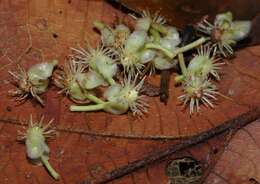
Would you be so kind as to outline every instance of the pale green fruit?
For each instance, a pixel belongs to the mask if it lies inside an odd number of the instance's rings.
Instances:
[[[129,108],[127,101],[123,100],[125,99],[119,98],[112,98],[109,102],[105,104],[104,109],[104,111],[109,112],[113,114],[114,114],[118,115],[123,114],[127,112]]]
[[[49,83],[49,79],[51,76],[53,72],[54,68],[58,63],[58,61],[56,60],[52,61],[54,62],[48,63],[47,62],[36,64],[29,68],[28,72],[27,72],[29,80],[32,84],[36,93],[36,94],[40,94],[46,91],[47,88]]]
[[[113,45],[113,44],[115,41],[115,36],[113,30],[109,27],[103,24],[103,23],[99,21],[96,21],[92,24],[94,24],[94,27],[98,29],[101,33],[101,38],[102,42],[105,46],[109,46]]]
[[[206,76],[209,74],[210,70],[210,66],[212,65],[212,61],[206,56],[197,56],[193,58],[190,62],[188,66],[188,71],[189,71],[195,75],[199,75]]]
[[[231,30],[232,34],[231,39],[236,40],[234,41],[239,41],[247,37],[251,29],[252,25],[251,21],[234,21],[232,25]]]
[[[97,70],[107,81],[110,77],[111,78],[115,75],[116,75],[118,68],[116,63],[110,63],[106,61],[97,60],[96,62]]]
[[[50,151],[46,143],[45,142],[45,138],[43,135],[43,130],[39,127],[35,126],[37,127],[35,127],[28,129],[27,134],[26,144],[27,156],[31,159],[39,159],[42,155],[47,154],[49,154]]]
[[[86,87],[89,82],[88,79],[89,79],[87,74],[85,73],[76,73],[73,78],[70,82],[68,86],[68,93],[72,99],[77,100],[83,101],[87,100],[87,96],[86,94],[90,92],[88,91],[87,91]]]
[[[151,25],[152,21],[150,17],[144,17],[137,19],[135,27],[135,30],[142,30],[147,32],[149,29]]]
[[[139,54],[140,56],[139,59],[140,57],[140,62],[143,64],[147,63],[151,61],[155,58],[156,54],[156,51],[155,51],[151,49],[146,49],[142,50]]]
[[[167,28],[167,32],[166,36],[160,39],[160,45],[165,48],[171,51],[177,50],[176,49],[176,48],[180,43],[181,41],[180,36],[176,28],[171,26],[168,26]]]
[[[108,101],[109,102],[105,105],[104,110],[113,114],[123,114],[128,111],[129,106],[125,98],[124,100],[121,95],[122,87],[121,85],[117,84],[111,86],[105,91],[104,96]]]
[[[154,62],[154,65],[156,69],[161,70],[165,70],[173,68],[177,65],[176,59],[174,62],[172,61],[168,58],[161,56],[157,57],[156,57],[153,62]]]
[[[130,30],[127,26],[123,24],[120,24],[116,26],[115,30],[115,34],[124,33],[127,35],[130,35],[131,31]]]
[[[205,78],[206,77],[210,74],[216,78],[218,81],[220,78],[218,72],[221,68],[221,65],[225,64],[217,61],[219,60],[217,59],[215,59],[216,49],[212,52],[212,56],[210,56],[211,54],[211,50],[210,48],[205,46],[206,47],[200,47],[202,48],[198,49],[198,55],[194,56],[194,57],[190,62],[187,68],[188,72],[194,76],[201,76]]]
[[[215,26],[216,26],[223,30],[225,29],[229,29],[232,23],[233,17],[232,13],[228,11],[228,12],[218,14],[218,16],[217,14],[214,22]]]
[[[111,100],[116,97],[120,95],[119,94],[122,88],[122,86],[118,84],[114,84],[116,85],[112,85],[105,91],[104,96],[106,99]]]
[[[139,95],[139,91],[141,90],[144,80],[144,79],[140,81],[136,86],[136,77],[133,82],[132,80],[131,82],[131,77],[128,77],[128,79],[125,79],[123,83],[121,85],[117,84],[112,86],[105,92],[104,96],[108,99],[108,103],[105,106],[104,110],[108,112],[110,112],[114,114],[122,114],[126,112],[130,108],[134,115],[137,114],[141,114],[146,111],[147,105],[144,101],[142,96]]]
[[[84,82],[83,86],[87,89],[93,89],[101,85],[106,85],[106,83],[103,77],[99,74],[94,71],[90,70],[87,74],[86,72],[86,80]]]
[[[137,30],[139,31],[134,31],[128,38],[125,43],[125,50],[129,52],[135,53],[136,52],[143,47],[146,41],[147,37],[147,32],[142,30]]]

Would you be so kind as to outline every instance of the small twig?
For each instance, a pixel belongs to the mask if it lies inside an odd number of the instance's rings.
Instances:
[[[160,78],[161,76],[160,81],[160,101],[164,103],[166,105],[168,100],[169,94],[169,85],[171,73],[170,70],[162,70],[161,73]]]
[[[112,171],[97,179],[83,181],[81,184],[103,184],[124,176],[135,171],[136,171],[153,163],[158,162],[171,155],[176,152],[197,144],[205,141],[227,131],[231,129],[235,129],[240,128],[256,120],[260,117],[260,107],[257,107],[252,109],[247,112],[240,115],[232,119],[227,121],[221,125],[217,126],[217,127],[201,133],[190,138],[186,140],[180,141],[181,142],[174,145],[173,145],[166,149],[165,150],[156,152],[145,157],[143,159],[132,162],[131,162],[127,165],[116,169]]]

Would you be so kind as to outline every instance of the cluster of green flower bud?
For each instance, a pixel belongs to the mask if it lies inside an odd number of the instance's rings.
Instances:
[[[206,16],[201,22],[197,24],[197,30],[209,36],[210,36],[210,41],[212,46],[217,48],[219,53],[223,56],[226,57],[232,56],[234,52],[232,47],[234,46],[240,41],[247,37],[251,29],[252,25],[251,21],[245,20],[241,21],[235,20],[234,22],[233,17],[233,16],[231,12],[224,12],[226,13],[217,14],[213,25],[210,21],[209,23]]]
[[[59,67],[53,76],[54,84],[61,89],[60,93],[65,93],[72,101],[83,106],[71,106],[70,111],[88,111],[103,110],[115,114],[122,114],[126,112],[130,109],[134,115],[140,115],[147,111],[148,104],[144,100],[140,93],[144,80],[143,76],[139,78],[136,76],[142,76],[146,74],[153,74],[157,70],[166,70],[179,67],[182,72],[175,77],[176,82],[181,84],[184,94],[180,98],[185,105],[190,103],[190,114],[198,110],[201,102],[207,106],[213,107],[211,100],[216,100],[217,88],[212,79],[219,81],[221,77],[219,73],[220,67],[223,63],[219,62],[220,56],[225,56],[233,54],[232,46],[247,36],[251,27],[251,21],[233,21],[232,13],[228,12],[217,15],[213,25],[205,19],[196,26],[197,30],[205,34],[205,36],[199,37],[194,41],[185,45],[180,46],[182,39],[177,29],[173,26],[167,25],[165,19],[157,13],[153,15],[148,12],[144,12],[140,18],[134,17],[135,21],[135,25],[133,30],[123,24],[117,25],[113,28],[99,21],[94,21],[94,26],[101,34],[101,45],[95,48],[87,44],[86,47],[72,48],[72,55],[66,63],[64,67]],[[9,72],[14,78],[18,89],[10,91],[11,96],[18,96],[17,100],[22,100],[26,98],[30,95],[43,105],[43,101],[38,95],[46,91],[55,66],[57,65],[57,60],[50,63],[43,63],[34,65],[27,71],[20,67],[18,72]],[[198,53],[186,64],[184,56],[185,52],[195,49],[197,47]],[[103,97],[97,97],[95,93],[96,89],[101,86],[106,87]]]
[[[18,101],[22,101],[26,99],[30,95],[43,105],[44,105],[44,103],[42,99],[41,99],[39,95],[47,91],[48,86],[49,84],[50,78],[52,75],[54,68],[58,63],[57,59],[52,61],[53,62],[47,62],[36,64],[30,67],[28,71],[27,71],[22,67],[18,65],[18,71],[14,72],[10,71],[9,72],[12,76],[14,80],[14,82],[17,88],[13,90],[10,90],[9,93],[12,96],[17,97],[16,100]]]

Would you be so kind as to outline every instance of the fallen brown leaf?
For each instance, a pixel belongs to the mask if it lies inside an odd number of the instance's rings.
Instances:
[[[148,139],[161,137],[176,138],[185,137],[197,134],[221,124],[225,121],[246,111],[251,107],[260,105],[260,85],[259,80],[260,64],[259,53],[260,47],[253,47],[239,51],[235,59],[228,63],[223,72],[222,80],[219,85],[221,93],[235,100],[232,101],[219,97],[215,110],[203,108],[200,114],[189,117],[187,110],[183,111],[181,106],[177,103],[176,99],[181,93],[180,89],[175,87],[172,79],[170,85],[170,97],[167,106],[160,103],[158,98],[148,98],[151,105],[149,114],[142,120],[133,119],[130,115],[117,116],[102,112],[94,113],[70,113],[68,107],[72,102],[58,94],[56,88],[52,87],[43,97],[47,106],[43,108],[30,99],[21,105],[17,105],[11,98],[7,97],[7,90],[14,87],[7,80],[11,78],[6,71],[15,69],[17,62],[28,68],[31,64],[55,58],[59,59],[62,64],[69,53],[69,48],[78,44],[83,44],[87,38],[94,46],[99,36],[91,27],[94,20],[100,19],[112,25],[117,15],[127,20],[127,16],[103,1],[86,1],[82,0],[62,1],[2,1],[0,5],[0,121],[1,130],[0,140],[1,144],[0,149],[0,183],[10,183],[14,184],[29,183],[54,183],[52,179],[43,168],[31,165],[25,158],[25,146],[16,142],[17,130],[20,126],[11,123],[20,120],[27,120],[30,114],[39,117],[44,114],[46,119],[55,118],[55,125],[60,131],[58,137],[50,142],[52,152],[50,161],[61,175],[61,181],[55,183],[77,183],[88,177],[99,177],[104,173],[143,157],[143,156],[156,150],[166,148],[176,141],[164,141],[115,139],[111,137],[134,137]],[[164,166],[152,166],[152,171],[147,174],[139,173],[124,178],[122,183],[154,183],[160,179],[153,176],[158,172],[164,174]],[[158,84],[160,76],[155,76],[149,80]],[[205,160],[209,150],[200,154]],[[110,136],[110,138],[100,138],[96,135]],[[201,150],[195,150],[194,155],[198,154]],[[217,141],[209,147],[217,145]],[[219,144],[225,142],[220,140]],[[7,124],[8,119],[11,124]],[[163,179],[167,183],[167,178]]]
[[[226,146],[222,156],[221,156],[216,165],[206,180],[204,184],[225,184],[223,183],[235,184],[239,183],[244,184],[254,184],[260,182],[260,141],[259,143],[260,137],[260,126],[259,121],[257,121],[239,130],[234,136],[227,146]]]

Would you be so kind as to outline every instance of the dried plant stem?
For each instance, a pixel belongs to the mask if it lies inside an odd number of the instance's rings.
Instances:
[[[160,101],[164,103],[166,106],[169,96],[169,86],[171,71],[169,70],[162,70],[160,76],[161,77],[160,82]]]
[[[240,128],[254,121],[258,118],[260,117],[260,107],[256,107],[243,114],[240,115],[232,119],[227,121],[221,125],[217,126],[217,127],[207,131],[203,132],[188,139],[181,141],[177,144],[173,145],[166,149],[162,151],[158,151],[147,156],[140,160],[137,160],[133,162],[131,162],[127,165],[114,170],[97,179],[84,181],[80,184],[99,184],[106,183],[121,177],[147,166],[153,163],[160,161],[176,152],[197,144],[205,141],[216,136],[229,130]]]

